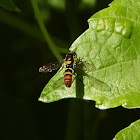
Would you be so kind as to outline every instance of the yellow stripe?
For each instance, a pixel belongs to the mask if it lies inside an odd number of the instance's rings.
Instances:
[[[71,64],[71,61],[66,61],[66,64]]]
[[[67,68],[70,69],[72,71],[74,70],[71,68]]]
[[[73,74],[70,72],[64,72],[64,75],[68,74],[71,75]]]

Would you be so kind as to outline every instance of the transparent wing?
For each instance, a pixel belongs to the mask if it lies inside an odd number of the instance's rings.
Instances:
[[[111,91],[111,88],[105,83],[100,80],[93,77],[87,74],[86,75],[87,79],[87,83],[89,86],[90,87],[96,90],[104,92],[108,92]]]
[[[44,66],[39,68],[39,72],[45,72],[43,73],[52,72],[54,70],[56,70],[62,66],[62,61],[58,62],[56,62],[48,64],[49,65],[44,65]]]
[[[80,80],[80,76],[83,76],[83,80],[84,78],[83,82],[86,87],[86,84],[89,88],[93,88],[95,90],[106,92],[111,90],[111,88],[105,83],[100,80],[95,78],[92,76],[92,72],[95,72],[96,70],[95,66],[92,65],[86,62],[80,61],[77,63],[76,71],[79,76],[78,77]]]
[[[53,89],[57,89],[63,85],[65,86],[64,83],[64,78],[62,77],[56,81],[53,85]]]
[[[77,64],[77,68],[79,68],[85,71],[85,72],[87,71],[91,72],[90,71],[94,72],[96,70],[95,66],[94,66],[89,63],[78,60]]]

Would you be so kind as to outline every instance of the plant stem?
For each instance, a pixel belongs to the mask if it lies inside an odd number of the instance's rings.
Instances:
[[[45,41],[41,32],[36,26],[32,25],[25,21],[21,19],[20,19],[13,15],[5,12],[1,10],[0,11],[0,22],[1,22],[10,26],[27,34],[34,38],[39,40],[43,42]],[[57,43],[61,45],[59,46],[68,46],[65,42],[53,36],[51,36],[54,41],[59,42]],[[67,53],[69,50],[62,47],[59,47],[57,46],[58,51],[61,53]]]
[[[37,20],[40,28],[48,45],[49,45],[49,47],[58,60],[61,60],[62,58],[62,57],[59,53],[55,45],[50,37],[50,36],[44,24],[41,13],[40,12],[37,2],[37,0],[31,0],[32,6]]]

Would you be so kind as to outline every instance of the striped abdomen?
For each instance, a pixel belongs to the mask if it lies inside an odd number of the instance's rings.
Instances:
[[[73,69],[71,68],[67,68],[64,73],[64,83],[66,86],[67,87],[71,87],[72,81],[72,77]]]

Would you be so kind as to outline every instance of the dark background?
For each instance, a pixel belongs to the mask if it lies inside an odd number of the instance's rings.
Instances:
[[[128,126],[132,122],[139,119],[139,110],[137,109],[130,110],[120,107],[103,111],[95,108],[95,103],[92,101],[87,101],[76,99],[67,99],[47,104],[38,101],[38,99],[42,90],[51,77],[55,74],[55,72],[46,74],[39,73],[38,68],[43,65],[57,60],[45,42],[34,15],[33,9],[30,1],[19,0],[14,0],[15,3],[22,12],[13,12],[0,8],[0,37],[1,49],[0,53],[1,67],[1,78],[0,99],[0,140],[47,140],[45,139],[57,140],[111,140],[118,131]],[[87,20],[96,12],[104,8],[108,7],[108,4],[113,0],[92,0],[96,3],[86,4],[81,4],[81,0],[65,0],[64,6],[61,2],[60,6],[53,5],[49,2],[40,1],[39,6],[45,21],[45,25],[51,36],[55,44],[59,47],[68,49],[74,40],[88,28]],[[62,56],[65,57],[65,52],[61,52]]]

